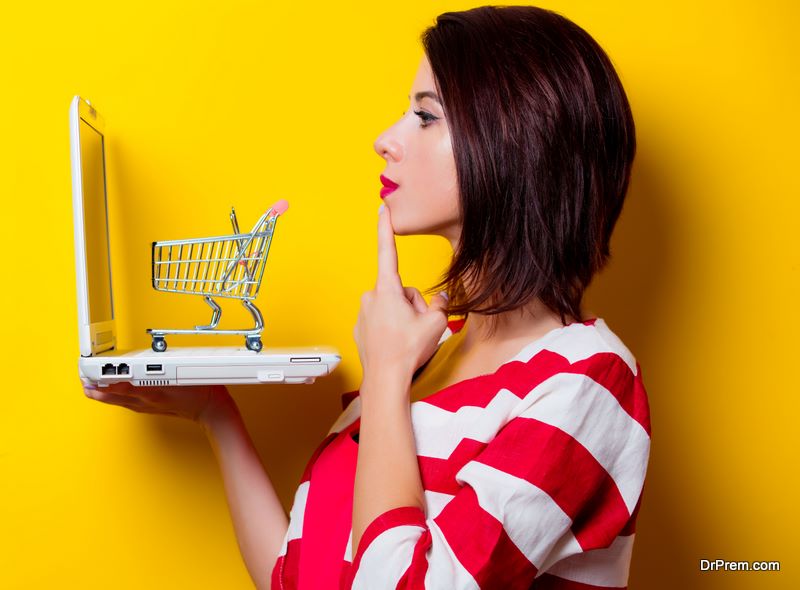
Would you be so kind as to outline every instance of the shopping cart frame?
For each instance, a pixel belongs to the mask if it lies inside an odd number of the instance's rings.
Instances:
[[[282,200],[275,204],[262,215],[249,233],[240,233],[235,211],[232,206],[230,217],[234,234],[194,239],[168,240],[153,242],[151,248],[151,268],[153,288],[159,291],[196,295],[200,295],[212,310],[211,322],[186,329],[146,329],[152,338],[152,350],[163,353],[167,348],[165,336],[191,334],[244,335],[246,348],[258,353],[262,348],[261,335],[264,325],[263,316],[258,308],[252,303],[258,294],[278,217],[288,208],[288,203]],[[223,312],[215,298],[239,299],[252,317],[255,324],[252,328],[238,329],[217,329]]]

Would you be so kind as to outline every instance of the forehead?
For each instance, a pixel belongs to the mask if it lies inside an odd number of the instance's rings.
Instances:
[[[422,60],[421,58],[412,86],[412,95],[417,92],[426,90],[435,91],[435,84],[431,68],[427,56],[423,55]]]

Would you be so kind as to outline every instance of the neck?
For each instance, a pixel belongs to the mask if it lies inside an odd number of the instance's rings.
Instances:
[[[474,312],[470,312],[462,329],[464,333],[463,345],[467,349],[477,344],[488,345],[517,338],[524,339],[532,335],[543,334],[562,325],[559,315],[548,309],[538,298],[523,307],[491,316]],[[457,248],[458,237],[454,235],[448,237],[454,250]],[[577,320],[568,314],[566,320],[568,324]],[[495,331],[491,333],[492,321],[496,324]],[[582,312],[584,316],[588,313],[589,317],[593,317],[592,312]],[[465,280],[464,288],[469,292],[469,286]]]
[[[517,339],[526,339],[544,334],[563,325],[558,315],[545,307],[537,298],[529,304],[520,308],[491,316],[473,312],[469,313],[463,328],[465,330],[464,344],[467,348],[478,344],[487,345]],[[568,315],[567,322],[571,323],[575,319]],[[494,321],[495,327],[493,334],[491,328]]]

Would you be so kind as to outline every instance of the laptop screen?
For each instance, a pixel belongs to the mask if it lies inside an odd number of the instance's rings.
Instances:
[[[114,315],[111,282],[106,185],[104,150],[104,138],[100,133],[81,118],[79,127],[81,164],[85,250],[88,296],[89,324],[113,320]]]

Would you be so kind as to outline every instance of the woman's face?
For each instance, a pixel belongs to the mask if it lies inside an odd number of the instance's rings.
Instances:
[[[376,139],[374,149],[387,163],[382,177],[389,180],[383,185],[397,184],[397,188],[387,194],[387,188],[382,189],[383,201],[391,213],[391,221],[396,235],[425,234],[440,235],[450,240],[454,247],[460,233],[457,179],[450,135],[442,105],[436,94],[434,80],[428,59],[424,55],[411,88],[410,107],[399,120]]]

